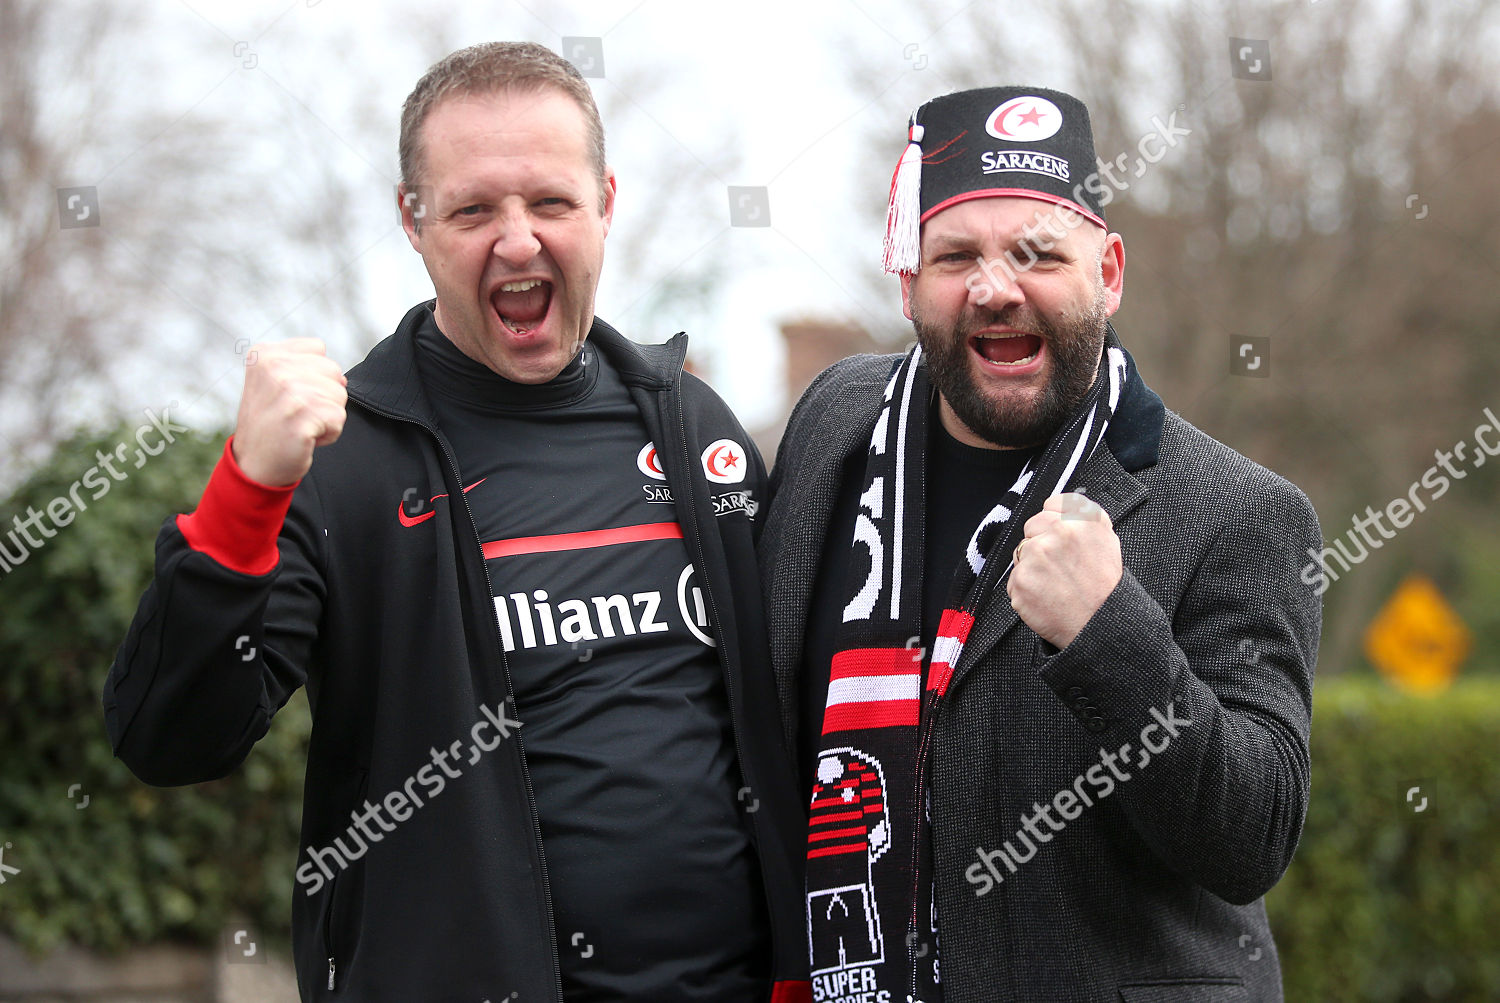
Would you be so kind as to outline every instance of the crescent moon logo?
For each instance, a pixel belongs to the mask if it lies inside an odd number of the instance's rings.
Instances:
[[[658,457],[654,443],[648,441],[639,452],[637,458],[638,469],[647,476],[657,480],[665,480],[666,476]]]
[[[745,449],[736,441],[729,439],[721,439],[713,442],[703,451],[702,460],[706,476],[712,482],[724,484],[734,484],[742,482],[745,478],[747,465]]]
[[[1034,142],[1046,139],[1056,134],[1062,125],[1063,117],[1056,105],[1047,99],[1036,96],[1019,96],[1005,102],[992,111],[985,124],[986,131],[995,138],[1010,142]]]

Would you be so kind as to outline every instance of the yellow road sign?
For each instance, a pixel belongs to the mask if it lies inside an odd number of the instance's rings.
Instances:
[[[1424,694],[1438,693],[1450,684],[1469,651],[1472,638],[1469,630],[1428,578],[1413,574],[1404,580],[1369,625],[1364,636],[1364,649],[1367,656],[1390,682],[1401,688]]]

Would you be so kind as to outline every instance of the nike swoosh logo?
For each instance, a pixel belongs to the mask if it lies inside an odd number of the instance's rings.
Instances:
[[[405,498],[398,502],[398,520],[403,527],[411,527],[422,523],[435,516],[435,509],[416,516],[409,516],[405,511]],[[466,494],[484,482],[488,478],[483,478],[464,488],[462,493]],[[428,502],[434,502],[439,499],[448,497],[448,493],[444,493],[432,497]]]

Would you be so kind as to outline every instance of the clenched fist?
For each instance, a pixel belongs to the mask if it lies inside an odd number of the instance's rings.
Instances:
[[[1120,544],[1106,511],[1080,494],[1066,493],[1047,498],[1042,511],[1027,521],[1006,588],[1016,613],[1034,632],[1061,650],[1069,644],[1104,603],[1121,579],[1123,569]]]
[[[247,477],[266,486],[283,487],[299,481],[310,468],[314,449],[337,441],[346,420],[347,380],[337,364],[326,356],[324,343],[318,339],[302,338],[276,343],[254,345],[247,354],[246,375],[232,449],[235,460]]]

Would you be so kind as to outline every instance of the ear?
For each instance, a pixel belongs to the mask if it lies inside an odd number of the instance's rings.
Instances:
[[[430,198],[430,189],[423,186],[408,186],[403,182],[396,188],[396,199],[402,227],[413,249],[421,253],[421,236],[417,224],[418,218],[430,218],[432,210],[427,203]]]
[[[606,237],[612,224],[613,209],[615,205],[617,182],[615,173],[611,167],[606,167],[605,182],[605,202],[603,216],[603,232]]]
[[[1120,307],[1123,295],[1123,276],[1125,264],[1125,257],[1122,237],[1117,233],[1111,232],[1106,235],[1101,264],[1101,278],[1106,294],[1107,316],[1113,316]]]
[[[900,282],[903,312],[908,321],[912,319],[911,300],[911,285],[916,273],[901,273],[899,277]]]

